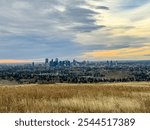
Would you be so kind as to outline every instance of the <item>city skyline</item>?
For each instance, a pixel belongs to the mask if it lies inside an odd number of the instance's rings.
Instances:
[[[51,1],[43,0],[4,0],[6,1],[0,0],[0,63],[19,63],[37,61],[42,61],[47,57],[51,59],[57,57],[60,59],[64,59],[91,60],[95,61],[108,60],[150,60],[150,20],[149,16],[150,12],[150,0],[117,0],[113,1],[105,0],[50,0]]]

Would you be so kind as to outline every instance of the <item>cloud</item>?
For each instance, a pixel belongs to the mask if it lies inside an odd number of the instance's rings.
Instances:
[[[97,6],[96,9],[98,9],[109,10],[109,7],[103,6]]]
[[[143,56],[147,56],[150,57],[150,54],[146,54]]]
[[[25,1],[17,1],[12,4],[12,8],[16,9],[20,9],[24,10],[25,8],[25,10],[33,7],[27,2]]]
[[[149,60],[149,57],[146,57],[150,55],[149,54],[150,46],[143,46],[145,47],[133,48],[125,48],[121,49],[109,50],[98,50],[84,53],[82,56],[82,57],[86,59],[89,58],[94,59],[92,58],[99,60],[97,59],[102,60],[106,60],[110,59],[108,60],[114,59],[112,60],[125,59],[129,59],[136,60],[140,59]]]
[[[10,57],[13,59],[36,59],[47,57],[51,58],[58,57],[65,57],[69,55],[74,57],[76,55],[73,55],[81,52],[81,47],[77,44],[74,43],[69,40],[69,38],[65,38],[65,37],[57,39],[52,37],[47,37],[32,35],[27,35],[25,36],[12,36],[0,38],[0,43],[4,42],[5,41],[8,43],[6,44],[0,44],[0,58],[5,59],[10,59]]]
[[[10,59],[11,58],[15,59],[26,58],[24,59],[31,58],[35,58],[48,56],[53,57],[58,56],[66,56],[71,55],[75,57],[80,52],[84,50],[84,47],[82,47],[78,44],[73,42],[73,37],[79,32],[90,32],[97,29],[105,27],[102,25],[96,25],[93,16],[98,13],[91,9],[85,9],[79,6],[85,4],[86,6],[87,0],[78,0],[74,1],[66,0],[61,1],[57,0],[53,0],[49,1],[45,0],[20,0],[22,1],[16,0],[0,0],[0,58]],[[73,49],[75,51],[69,51]]]
[[[146,4],[149,3],[149,0],[141,0],[143,1],[139,0],[131,0],[133,1],[129,0],[124,1],[120,0],[120,4],[122,5],[121,8],[127,10],[137,8]]]
[[[150,12],[150,2],[147,0],[126,0],[128,1],[120,0],[111,1],[97,0],[40,0],[0,0],[0,58],[11,59],[32,59],[47,57],[67,57],[69,56],[73,58],[76,57],[80,57],[84,53],[91,51],[102,50],[115,50],[127,48],[137,48],[147,46],[150,42],[150,20],[149,16]]]
[[[73,30],[83,32],[91,32],[91,30],[96,30],[101,29],[106,27],[103,25],[98,25],[100,26],[94,25],[89,26],[91,25],[83,25],[81,26],[77,26],[72,28]]]
[[[123,9],[119,7],[122,6],[132,6],[131,0],[125,3],[123,0],[118,0],[114,2],[106,2],[109,7],[110,7],[110,11],[103,12],[100,14],[95,15],[96,23],[98,25],[102,25],[106,26],[100,30],[95,30],[91,32],[79,33],[75,37],[74,41],[81,44],[85,46],[94,46],[98,48],[95,50],[109,50],[113,49],[130,48],[135,48],[142,47],[146,45],[150,44],[150,37],[149,39],[150,31],[150,20],[147,14],[148,14],[150,6],[150,2],[149,4],[148,1],[142,1],[144,2],[139,1],[137,2],[139,6],[134,7],[129,9]],[[119,2],[121,4],[118,6]],[[140,18],[140,19],[137,18],[141,17]]]
[[[43,0],[45,1],[38,0],[38,2],[34,0],[32,1],[26,0],[28,1],[22,0],[23,1],[13,0],[7,0],[4,2],[5,1],[0,1],[1,6],[0,10],[1,12],[0,14],[1,24],[0,28],[2,28],[2,30],[9,31],[15,34],[20,34],[20,35],[36,33],[43,35],[56,32],[57,33],[61,31],[60,28],[64,26],[67,31],[69,32],[71,28],[75,28],[77,25],[77,28],[79,32],[84,31],[82,27],[82,25],[84,26],[85,24],[94,25],[96,28],[95,20],[92,16],[96,14],[96,12],[90,9],[88,9],[80,8],[80,4],[86,3],[86,1],[84,0],[77,0],[76,2],[68,0],[64,0],[63,2],[57,1],[51,0],[53,1],[49,1]],[[81,27],[81,31],[80,29],[79,27]],[[92,27],[91,30],[92,32]]]

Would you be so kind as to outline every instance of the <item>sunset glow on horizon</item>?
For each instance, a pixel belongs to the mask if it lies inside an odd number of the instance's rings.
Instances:
[[[91,57],[98,60],[99,59],[104,59],[102,60],[106,59],[110,60],[113,59],[118,60],[123,59],[121,58],[128,60],[126,59],[131,60],[138,60],[142,59],[145,60],[149,60],[150,54],[150,46],[144,46],[146,47],[136,48],[126,48],[114,50],[97,50],[90,52],[85,53],[83,54],[83,58],[89,59],[87,58],[90,57]]]
[[[19,63],[26,63],[33,62],[30,60],[22,60],[8,59],[4,60],[6,59],[1,60],[0,58],[0,63],[2,64],[6,64]]]

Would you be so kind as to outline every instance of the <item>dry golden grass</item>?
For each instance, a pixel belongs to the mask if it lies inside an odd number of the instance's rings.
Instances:
[[[0,85],[0,112],[37,112],[96,112],[150,112],[150,82],[134,82],[132,83],[118,83],[86,84],[50,84],[40,85],[36,84],[26,85]]]

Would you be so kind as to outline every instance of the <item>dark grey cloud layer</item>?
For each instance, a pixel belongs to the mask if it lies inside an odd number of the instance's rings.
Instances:
[[[97,29],[104,27],[103,25],[101,26],[95,24],[95,19],[92,17],[97,14],[96,12],[91,9],[85,9],[80,6],[85,5],[87,1],[85,0],[61,0],[63,1],[57,0],[0,0],[0,58],[11,58],[17,58],[15,59],[22,58],[36,58],[48,55],[51,57],[57,55],[62,55],[66,56],[72,52],[72,55],[76,55],[77,53],[81,52],[82,48],[79,44],[74,43],[72,40],[75,34],[79,32],[90,32]]]
[[[103,6],[97,6],[96,9],[98,9],[109,10],[109,7]]]

